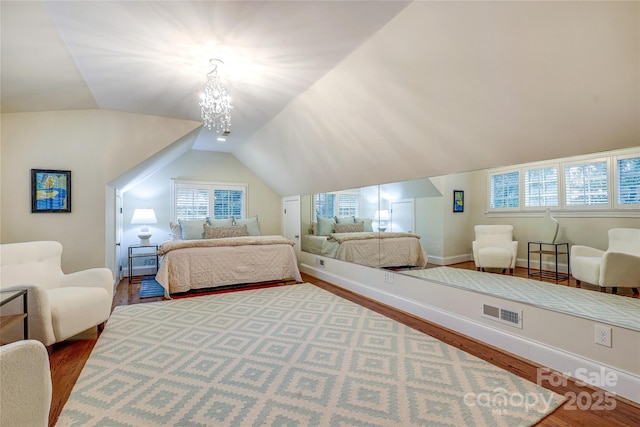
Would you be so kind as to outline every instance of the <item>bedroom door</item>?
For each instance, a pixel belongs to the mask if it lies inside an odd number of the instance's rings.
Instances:
[[[390,214],[391,218],[389,231],[402,232],[414,232],[415,228],[414,211],[414,199],[405,199],[390,203]]]
[[[282,228],[284,237],[295,242],[294,249],[298,260],[300,256],[300,223],[301,219],[300,212],[300,196],[291,196],[283,199],[283,223]]]

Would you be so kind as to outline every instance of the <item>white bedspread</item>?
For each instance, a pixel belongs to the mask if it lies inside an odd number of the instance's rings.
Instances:
[[[190,241],[172,241],[163,243],[158,251],[163,257],[156,279],[165,289],[166,298],[171,293],[185,292],[190,290],[239,284],[290,279],[302,282],[292,242],[281,236],[249,236],[235,238],[194,240]]]
[[[302,236],[303,251],[372,267],[388,267],[411,266],[425,268],[429,259],[421,244],[417,234],[392,232],[377,233],[361,232],[359,233],[334,233],[328,236],[318,236],[306,235]]]

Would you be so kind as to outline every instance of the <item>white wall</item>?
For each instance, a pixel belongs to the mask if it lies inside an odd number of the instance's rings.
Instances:
[[[248,140],[233,151],[237,158],[259,175],[280,195],[308,194],[420,178],[634,146],[640,139],[640,2],[515,2],[493,1],[469,2],[437,2],[415,1],[403,11]],[[287,168],[271,168],[272,164],[286,164]]]
[[[169,239],[169,227],[171,203],[170,196],[170,180],[174,179],[248,184],[247,217],[258,215],[262,235],[282,234],[281,198],[235,158],[232,154],[215,152],[191,150],[147,178],[124,193],[124,237],[123,248],[140,241],[137,236],[140,227],[130,224],[134,209],[145,207],[154,209],[159,223],[149,226],[152,235],[151,241],[160,243]],[[123,250],[123,265],[127,266],[127,251]]]
[[[1,114],[1,205],[0,242],[5,243],[36,240],[58,240],[64,245],[62,264],[63,270],[68,273],[91,267],[101,267],[107,265],[105,222],[113,216],[113,208],[105,202],[105,185],[140,162],[154,154],[200,125],[194,122],[110,111],[87,110],[75,111]],[[70,170],[72,174],[72,213],[31,213],[30,168]]]

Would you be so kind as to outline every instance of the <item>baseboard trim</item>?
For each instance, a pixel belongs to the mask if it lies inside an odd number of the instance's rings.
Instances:
[[[580,376],[580,372],[593,373],[603,373],[607,375],[614,375],[617,380],[613,385],[607,384],[597,387],[640,404],[640,376],[613,368],[575,354],[560,350],[542,343],[526,339],[456,315],[379,289],[374,288],[314,267],[307,264],[301,264],[300,269],[305,273],[329,282],[358,294],[377,301],[384,301],[384,303],[403,311],[516,355],[532,362],[579,379],[586,378]]]

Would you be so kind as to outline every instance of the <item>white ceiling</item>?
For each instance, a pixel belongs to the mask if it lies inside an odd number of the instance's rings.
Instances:
[[[87,109],[104,109],[182,119],[200,121],[198,101],[207,74],[211,69],[209,58],[220,58],[226,63],[220,71],[226,81],[233,102],[232,133],[226,144],[216,143],[214,133],[202,130],[193,148],[219,151],[231,151],[235,142],[245,140],[281,111],[289,102],[308,88],[368,39],[402,10],[410,2],[396,1],[293,1],[275,2],[215,1],[167,1],[147,2],[91,1],[81,2],[1,1],[1,109],[3,113]]]

